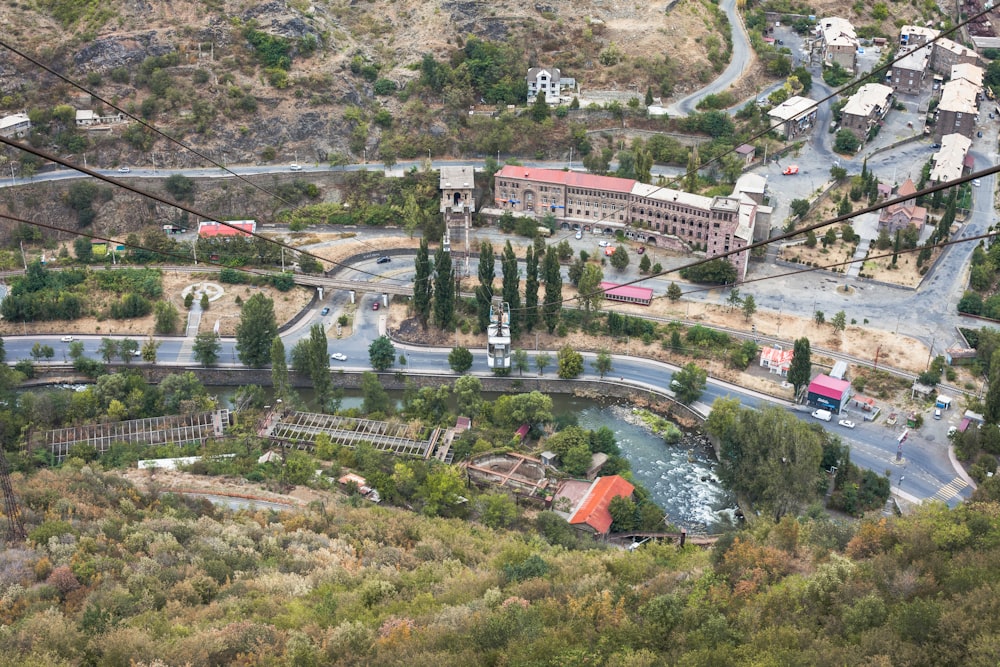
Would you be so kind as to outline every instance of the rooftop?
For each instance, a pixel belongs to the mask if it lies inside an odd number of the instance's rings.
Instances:
[[[743,155],[753,154],[757,150],[754,146],[750,144],[743,144],[735,148],[736,153]]]
[[[951,70],[951,80],[964,79],[977,86],[982,87],[984,80],[984,70],[978,66],[968,63],[960,63],[953,66]]]
[[[843,108],[843,113],[858,116],[868,117],[876,108],[881,111],[887,108],[889,100],[893,92],[891,88],[882,84],[869,83],[861,86],[855,94],[850,97],[847,103]]]
[[[908,51],[893,64],[894,68],[918,71],[922,72],[926,69],[929,58],[929,53],[928,49],[920,47],[921,48],[914,48]]]
[[[838,17],[828,17],[820,19],[820,30],[826,43],[829,44],[835,41],[857,41],[856,34],[852,24],[846,19]]]
[[[967,57],[977,58],[976,52],[952,40],[945,38],[940,38],[935,42],[936,48],[944,49],[960,56]]]
[[[673,202],[696,208],[707,209],[713,204],[711,198],[678,190],[632,181],[631,194],[637,196],[660,201]]]
[[[909,25],[905,25],[900,28],[900,35],[903,36],[917,35],[924,36],[928,41],[938,37],[940,31],[930,28],[921,26]]]
[[[28,115],[23,113],[19,113],[0,118],[0,129],[14,126],[23,123],[30,122]]]
[[[768,113],[769,116],[782,121],[792,120],[804,115],[815,111],[818,103],[811,99],[799,96],[792,96],[779,105],[771,109]]]
[[[850,387],[850,381],[836,379],[824,374],[820,374],[813,379],[808,388],[808,392],[813,393],[829,398],[839,400],[846,394]]]
[[[930,173],[930,180],[936,182],[946,182],[955,180],[962,175],[966,157],[972,143],[971,139],[956,132],[942,137],[941,142],[941,147],[932,157],[934,165]]]
[[[474,188],[474,173],[473,166],[442,166],[440,169],[439,189],[470,188]]]
[[[612,294],[623,297],[648,300],[653,297],[653,288],[640,287],[631,285],[627,286],[621,286],[615,283],[606,281],[601,281],[600,288],[606,293]]]
[[[598,478],[594,481],[581,503],[569,520],[569,524],[586,524],[600,534],[605,534],[610,530],[612,519],[608,507],[612,499],[616,497],[630,497],[634,490],[634,486],[619,475],[613,475]]]
[[[223,237],[248,236],[254,233],[256,229],[256,224],[255,220],[241,220],[237,221],[225,221],[225,225],[214,221],[203,221],[199,224],[198,233],[200,237]]]
[[[772,366],[780,366],[791,362],[794,352],[791,348],[787,350],[771,347],[765,347],[761,349],[760,357],[762,361],[767,361]]]
[[[581,172],[534,168],[521,166],[505,165],[497,174],[500,178],[523,179],[559,184],[569,187],[599,189],[624,193],[630,193],[636,180],[606,176],[600,176]]]
[[[761,175],[752,173],[743,173],[737,180],[734,187],[734,193],[740,193],[763,194],[766,188],[767,178]]]
[[[965,79],[951,80],[943,86],[941,99],[937,108],[942,111],[974,114],[978,113],[977,98],[981,88]]]

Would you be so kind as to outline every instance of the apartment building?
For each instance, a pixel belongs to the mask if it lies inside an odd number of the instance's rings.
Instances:
[[[954,79],[943,85],[941,98],[938,106],[935,127],[935,137],[940,138],[947,134],[957,133],[971,139],[974,135],[978,112],[978,99],[982,88],[965,79]]]
[[[930,59],[930,69],[934,72],[945,76],[949,75],[953,66],[964,63],[978,66],[979,58],[975,51],[946,38],[940,38],[934,43]]]
[[[836,63],[852,74],[856,70],[857,52],[859,44],[853,25],[847,20],[837,17],[827,17],[821,19],[818,29],[822,42],[824,65],[829,66]]]
[[[932,157],[933,166],[929,178],[930,182],[934,184],[956,180],[964,174],[966,169],[971,169],[969,152],[972,142],[971,138],[955,133],[943,135],[940,142],[941,147]]]
[[[806,132],[814,126],[817,114],[817,102],[806,97],[792,96],[784,102],[768,111],[772,130],[776,130],[786,141]]]
[[[925,73],[927,69],[930,54],[927,48],[915,48],[907,51],[901,50],[904,54],[893,64],[889,76],[889,83],[897,94],[915,94],[919,93],[923,85]]]
[[[849,98],[847,104],[843,107],[841,123],[842,128],[850,130],[857,138],[863,142],[867,140],[869,133],[885,116],[891,106],[893,89],[881,84],[865,84],[859,88],[857,92]]]

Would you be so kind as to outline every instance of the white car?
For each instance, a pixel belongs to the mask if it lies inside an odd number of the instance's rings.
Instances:
[[[332,360],[333,359],[339,361],[345,361],[347,360],[347,356],[342,353],[334,353],[330,355]]]
[[[855,424],[853,421],[847,420],[839,420],[838,424],[843,427],[851,429],[855,428]]]
[[[579,240],[582,239],[582,231],[580,231],[578,230],[575,235],[575,239]]]
[[[61,338],[61,342],[66,342],[66,343],[74,341],[74,337],[70,335],[66,335],[68,336],[64,336]]]
[[[609,242],[604,240],[598,242],[599,247],[607,247],[609,244]]]
[[[301,165],[292,163],[290,166],[290,170],[295,171],[300,171],[303,169]]]
[[[127,166],[120,166],[118,170],[119,173],[129,173],[131,169]]]

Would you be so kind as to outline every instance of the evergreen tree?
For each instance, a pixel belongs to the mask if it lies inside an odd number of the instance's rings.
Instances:
[[[793,353],[793,357],[787,375],[788,381],[792,384],[797,395],[801,387],[806,386],[811,379],[811,350],[808,338],[803,337],[798,339],[794,342]]]
[[[603,279],[603,273],[599,266],[589,263],[585,268],[578,285],[578,299],[583,315],[583,320],[585,324],[589,323],[593,315],[600,309],[604,294],[600,287],[600,283]]]
[[[987,424],[995,424],[1000,423],[1000,348],[993,352],[991,359],[989,378],[989,387],[984,400],[984,416]]]
[[[273,307],[273,301],[259,292],[254,294],[245,302],[241,311],[240,321],[236,330],[236,345],[240,360],[245,364],[253,368],[263,367],[270,359],[270,350],[274,337],[279,334]]]
[[[289,383],[287,361],[285,348],[282,340],[279,336],[275,336],[272,342],[271,348],[272,384],[275,397],[284,400],[288,399],[289,391]]]
[[[640,260],[639,267],[640,273],[646,274],[650,271],[651,265],[651,261],[648,254],[644,254]]]
[[[520,305],[519,287],[520,279],[517,259],[510,242],[508,240],[503,253],[502,268],[503,283],[502,288],[503,300],[509,304],[512,315],[510,325],[511,337],[516,339],[520,331],[521,317],[515,314],[520,312]]]
[[[217,363],[221,346],[218,334],[211,332],[202,332],[197,335],[192,348],[192,352],[195,359],[205,367],[213,366]]]
[[[680,299],[682,295],[682,291],[679,285],[672,281],[667,289],[667,294],[668,298],[672,301],[676,301]]]
[[[454,274],[452,266],[451,255],[441,247],[435,254],[435,272],[433,302],[434,317],[436,325],[443,329],[449,329],[453,323],[455,306],[455,295]]]
[[[477,311],[479,330],[486,331],[489,321],[490,306],[493,294],[493,283],[495,275],[495,256],[492,246],[487,240],[481,243],[478,269],[479,285],[476,290]]]
[[[560,266],[554,246],[549,246],[546,250],[543,266],[546,284],[544,302],[542,307],[544,320],[549,334],[554,333],[559,323],[562,306],[562,280]]]
[[[308,360],[309,374],[320,406],[320,410],[324,411],[331,394],[332,380],[330,375],[327,339],[323,324],[314,324],[310,329],[308,349]]]
[[[538,290],[539,286],[538,273],[538,256],[532,246],[527,249],[526,262],[525,298],[524,321],[524,327],[526,331],[531,332],[538,321]]]
[[[685,179],[685,190],[693,193],[697,191],[698,171],[700,167],[700,159],[696,145],[689,154]]]
[[[422,326],[426,328],[431,311],[432,299],[431,267],[426,239],[422,239],[415,260],[414,292],[413,299],[414,310]]]

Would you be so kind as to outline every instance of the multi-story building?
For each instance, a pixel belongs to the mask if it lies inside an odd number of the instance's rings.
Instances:
[[[978,113],[978,97],[982,88],[963,78],[950,81],[943,86],[941,98],[937,110],[937,117],[935,127],[935,137],[940,138],[947,134],[957,133],[971,139],[975,131],[975,126]]]
[[[446,225],[466,223],[475,211],[474,186],[474,171],[472,166],[442,166],[440,170],[439,187],[441,195],[439,211],[443,216]]]
[[[22,113],[15,114],[0,118],[0,136],[7,138],[23,138],[30,132],[31,126],[31,122],[27,114]]]
[[[836,63],[852,74],[856,69],[857,51],[859,44],[854,28],[848,20],[837,17],[828,17],[820,20],[820,24],[817,29],[822,40],[823,56],[824,65],[831,66]]]
[[[932,157],[933,166],[928,179],[934,184],[952,181],[961,177],[967,168],[971,168],[968,155],[972,142],[971,138],[955,133],[944,135],[941,139],[941,147]]]
[[[929,60],[929,50],[925,48],[916,48],[908,51],[893,63],[891,70],[889,83],[897,94],[918,94],[922,87]]]
[[[916,198],[911,198],[902,202],[890,205],[881,210],[877,226],[880,231],[885,230],[891,235],[911,225],[921,230],[927,219],[927,209],[916,205]],[[896,193],[896,197],[903,197],[912,195],[916,193],[916,188],[911,179],[907,178],[905,182],[899,187]]]
[[[941,32],[934,29],[921,26],[906,25],[901,27],[900,32],[900,46],[912,48],[923,45],[935,39]]]
[[[872,128],[882,120],[890,108],[892,99],[893,90],[888,86],[870,83],[860,87],[856,93],[849,98],[847,104],[842,108],[841,127],[849,130],[862,142],[866,141]]]
[[[793,96],[782,103],[768,111],[772,130],[775,130],[787,140],[806,132],[814,125],[817,114],[818,102],[805,97]]]
[[[962,79],[968,81],[981,89],[984,83],[984,70],[980,67],[967,63],[961,63],[951,67],[950,79],[951,81]]]
[[[629,237],[651,245],[685,251],[704,250],[709,257],[744,248],[752,242],[758,204],[748,197],[709,197],[641,183],[635,180],[548,169],[538,169],[507,165],[495,175],[496,202],[499,210],[540,215],[551,212],[564,224],[610,233],[620,229]],[[739,281],[745,276],[749,252],[743,251],[726,257],[736,268]]]
[[[560,94],[563,88],[575,89],[576,81],[572,78],[562,77],[561,71],[557,68],[529,68],[526,78],[528,92],[527,99],[528,103],[534,102],[537,95],[543,94],[547,104],[558,104],[560,100]]]
[[[951,73],[952,67],[958,64],[965,63],[978,66],[979,58],[975,51],[946,38],[940,38],[934,44],[930,59],[930,69],[935,73],[947,76]]]

